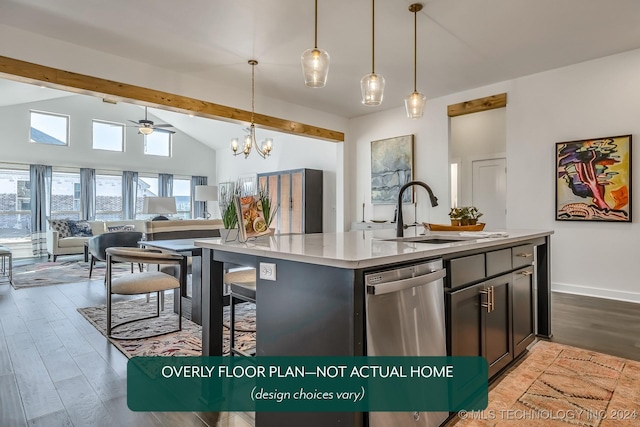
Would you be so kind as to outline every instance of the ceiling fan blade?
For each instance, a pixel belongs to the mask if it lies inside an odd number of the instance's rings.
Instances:
[[[172,125],[168,124],[156,124],[152,126],[156,127],[173,127]]]
[[[128,121],[135,124],[139,126],[141,124],[137,121],[129,120]]]

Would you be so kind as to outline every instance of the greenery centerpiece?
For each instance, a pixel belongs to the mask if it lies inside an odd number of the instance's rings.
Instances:
[[[451,225],[455,226],[466,225],[474,225],[477,223],[477,219],[483,215],[475,206],[466,206],[464,207],[459,207],[451,208],[449,215],[451,221]]]
[[[220,196],[219,205],[220,210],[222,213],[223,229],[220,230],[221,237],[226,241],[233,240],[237,237],[237,233],[238,219],[235,201],[235,197],[238,192],[238,187],[234,185],[230,190],[231,190]],[[235,230],[235,237],[229,239],[230,234],[233,236],[232,230]]]

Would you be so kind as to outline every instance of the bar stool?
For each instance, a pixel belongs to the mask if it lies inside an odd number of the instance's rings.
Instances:
[[[256,353],[249,353],[235,347],[235,305],[237,300],[245,302],[256,303],[256,269],[244,270],[236,271],[225,274],[224,282],[229,285],[230,307],[230,336],[229,340],[230,356],[238,355],[250,357]]]
[[[10,249],[4,246],[0,246],[0,258],[2,259],[1,263],[0,272],[0,276],[8,278],[8,282],[12,284],[12,253]]]

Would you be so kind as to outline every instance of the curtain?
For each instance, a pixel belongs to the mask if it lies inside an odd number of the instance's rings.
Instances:
[[[47,254],[46,243],[47,220],[50,213],[50,204],[52,180],[52,167],[44,165],[30,165],[31,225],[31,237],[33,253],[34,256],[41,256]]]
[[[80,204],[81,218],[84,220],[95,220],[95,206],[96,184],[95,169],[85,168],[80,168]]]
[[[158,177],[158,184],[159,192],[158,197],[173,197],[173,174],[168,174],[160,173]]]
[[[130,171],[123,171],[122,180],[122,192],[123,214],[123,219],[135,219],[136,213],[137,188],[138,186],[138,172]]]
[[[195,187],[198,185],[207,185],[208,178],[203,176],[192,176],[191,181],[191,189],[190,193],[193,209],[193,218],[199,218],[204,217],[205,209],[205,202],[201,201],[195,202]]]

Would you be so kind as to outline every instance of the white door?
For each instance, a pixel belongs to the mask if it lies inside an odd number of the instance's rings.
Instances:
[[[506,158],[497,158],[493,159],[477,160],[472,162],[472,199],[473,203],[483,215],[479,221],[486,223],[485,229],[489,230],[502,229],[506,228]]]

